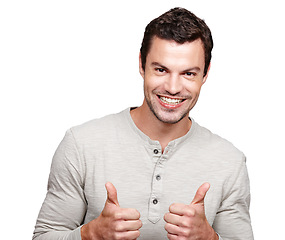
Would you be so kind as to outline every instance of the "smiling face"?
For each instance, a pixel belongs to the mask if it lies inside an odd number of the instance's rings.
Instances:
[[[145,97],[143,105],[147,105],[149,110],[152,112],[157,119],[164,123],[169,123],[174,124],[189,116],[189,112],[194,106],[198,99],[201,87],[206,80],[207,76],[204,76],[204,71],[205,61],[203,44],[199,39],[192,42],[187,42],[183,44],[179,44],[175,42],[154,37],[152,44],[146,59],[145,70],[143,70],[140,58],[140,72],[144,80],[144,91]]]

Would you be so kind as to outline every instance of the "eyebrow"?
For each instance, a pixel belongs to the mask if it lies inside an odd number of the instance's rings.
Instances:
[[[165,70],[169,70],[167,67],[157,62],[152,62],[151,65],[155,67],[159,67],[165,69]],[[193,67],[186,69],[181,72],[188,72],[195,71],[199,72],[201,69],[198,67]]]
[[[167,70],[168,70],[168,68],[164,66],[157,62],[152,62],[151,65],[155,67],[158,67],[163,68]]]

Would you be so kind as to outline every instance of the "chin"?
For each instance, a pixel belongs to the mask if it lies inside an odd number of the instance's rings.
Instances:
[[[187,116],[189,112],[187,112],[179,114],[171,113],[171,112],[167,114],[168,113],[162,113],[162,114],[152,111],[157,119],[162,122],[168,124],[175,124],[179,122],[186,117],[187,117]]]

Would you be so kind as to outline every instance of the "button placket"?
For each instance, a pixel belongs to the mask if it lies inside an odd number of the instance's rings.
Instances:
[[[161,216],[160,209],[161,202],[160,204],[162,193],[162,174],[165,160],[161,153],[158,149],[154,149],[153,152],[153,158],[158,160],[156,160],[156,162],[153,173],[152,184],[152,190],[151,195],[149,201],[149,208],[148,219],[153,223],[155,223],[160,220]]]

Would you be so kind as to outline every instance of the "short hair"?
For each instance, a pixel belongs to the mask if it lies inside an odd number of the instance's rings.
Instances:
[[[160,16],[151,21],[146,27],[143,40],[140,48],[142,67],[144,71],[145,69],[146,58],[151,46],[152,41],[155,36],[161,39],[169,40],[173,40],[178,43],[182,44],[186,42],[192,42],[200,38],[204,46],[205,62],[204,77],[207,73],[208,69],[212,56],[211,53],[213,46],[213,41],[210,29],[209,28],[204,21],[189,11],[183,8],[173,8]]]

